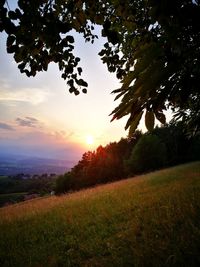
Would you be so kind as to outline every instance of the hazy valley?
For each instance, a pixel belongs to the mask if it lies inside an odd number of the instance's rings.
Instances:
[[[45,173],[49,174],[53,173],[58,174],[62,174],[66,172],[72,168],[75,163],[74,161],[69,160],[53,159],[49,158],[31,157],[25,155],[9,154],[0,154],[0,175],[8,176],[11,175],[16,175],[21,173],[30,175],[34,175],[35,174],[40,175]]]

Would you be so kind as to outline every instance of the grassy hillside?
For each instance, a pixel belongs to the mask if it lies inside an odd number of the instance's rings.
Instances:
[[[0,266],[4,267],[47,266],[58,267],[66,266],[117,267],[136,266],[141,267],[172,266],[191,267],[200,265],[200,161],[156,172],[146,175],[98,187],[59,197],[42,198],[6,207],[0,209]]]

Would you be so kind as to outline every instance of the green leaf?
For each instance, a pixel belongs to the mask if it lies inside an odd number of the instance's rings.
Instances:
[[[145,118],[145,125],[148,131],[152,131],[154,128],[155,117],[153,112],[151,111],[146,111]]]
[[[75,90],[74,93],[76,96],[80,94],[81,93],[77,90]]]
[[[15,53],[17,51],[18,47],[17,45],[13,45],[9,47],[7,47],[7,53]]]
[[[23,61],[23,57],[22,53],[18,52],[19,53],[15,53],[14,58],[17,63],[22,62]]]
[[[106,55],[106,51],[107,50],[103,49],[97,54],[100,56],[104,56],[105,53]]]
[[[10,11],[9,10],[8,15],[10,19],[14,20],[18,19],[18,15],[13,11]]]
[[[74,37],[70,35],[68,35],[68,37],[67,35],[65,39],[70,43],[74,43]]]
[[[111,92],[111,94],[118,93],[124,91],[120,88],[118,89],[116,89]]]
[[[125,104],[122,103],[114,109],[110,115],[114,115],[112,119],[111,118],[111,122],[116,119],[117,119],[117,120],[121,118],[129,113],[131,109],[131,105],[129,103]]]
[[[79,67],[77,69],[79,75],[81,75],[82,71],[82,69],[83,68]]]
[[[115,97],[114,100],[115,101],[125,94],[125,91],[123,91]]]
[[[124,78],[122,82],[123,84],[121,88],[122,89],[126,89],[128,86],[129,88],[129,86],[134,79],[135,77],[135,73],[132,71],[128,73]]]
[[[158,120],[163,124],[167,123],[166,122],[166,116],[161,112],[156,112],[155,115],[157,120]]]
[[[20,71],[24,69],[26,65],[26,63],[22,62],[22,63],[18,65],[18,67],[20,70]]]
[[[135,131],[137,128],[143,114],[143,111],[141,111],[132,122],[130,125],[129,132],[129,136],[132,136]]]
[[[81,86],[87,87],[88,86],[87,82],[86,82],[82,79],[78,79],[80,80],[76,80],[76,83]]]
[[[84,12],[85,11],[81,11],[79,10],[78,14],[77,19],[81,25],[84,25],[86,21],[86,16]]]
[[[15,41],[15,36],[13,35],[9,35],[7,39],[7,44],[6,42],[7,47],[8,47],[12,46]]]

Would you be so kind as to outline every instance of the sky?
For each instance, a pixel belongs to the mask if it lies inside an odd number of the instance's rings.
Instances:
[[[77,96],[69,93],[66,81],[63,80],[56,64],[51,64],[46,72],[38,73],[34,78],[28,78],[25,74],[21,74],[17,67],[12,55],[6,53],[6,40],[5,35],[0,34],[0,138],[0,153],[8,153],[52,158],[69,159],[79,159],[84,151],[94,150],[100,145],[105,145],[114,141],[119,141],[122,137],[126,137],[127,133],[124,129],[126,119],[122,119],[118,121],[110,122],[111,118],[109,115],[116,106],[118,102],[114,102],[114,95],[111,95],[111,91],[120,87],[119,81],[116,79],[114,74],[109,73],[106,66],[102,63],[98,54],[102,47],[104,42],[103,38],[97,39],[93,45],[85,42],[81,36],[75,34],[75,54],[81,58],[80,66],[84,69],[82,76],[88,83],[88,93]],[[91,137],[87,136],[92,136],[94,140],[92,145]]]
[[[69,93],[66,81],[63,80],[56,64],[50,64],[47,72],[40,72],[34,77],[28,77],[24,74],[21,74],[16,64],[13,59],[13,55],[7,54],[6,49],[6,39],[5,34],[0,33],[0,138],[0,154],[16,154],[40,157],[73,160],[78,160],[84,152],[94,150],[100,145],[104,146],[111,142],[118,141],[123,137],[127,137],[127,131],[123,130],[128,117],[116,121],[110,122],[111,118],[109,115],[119,103],[113,100],[115,96],[110,94],[113,90],[121,87],[119,82],[113,73],[109,73],[106,66],[102,63],[98,54],[101,50],[105,40],[101,37],[92,44],[85,42],[81,35],[75,34],[75,55],[81,58],[80,65],[83,69],[82,77],[88,82],[88,93],[76,96]],[[143,121],[139,128],[144,132],[146,129]],[[15,6],[15,1],[9,2],[11,8]],[[100,28],[96,28],[96,34],[100,36]]]

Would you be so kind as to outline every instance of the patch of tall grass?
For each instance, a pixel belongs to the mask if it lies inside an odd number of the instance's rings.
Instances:
[[[143,267],[160,266],[181,266],[189,267],[200,266],[200,165],[200,161],[168,169],[94,188],[58,197],[54,196],[32,200],[0,209],[0,266],[4,267],[43,266],[57,267],[62,266],[75,267],[79,266],[120,267],[139,266]]]

